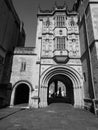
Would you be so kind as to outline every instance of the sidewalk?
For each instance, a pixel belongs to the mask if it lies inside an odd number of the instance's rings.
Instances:
[[[93,114],[85,110],[81,109],[75,109],[71,104],[61,103],[56,103],[54,104],[50,104],[48,107],[36,109],[29,109],[23,108],[19,109],[12,107],[14,108],[7,108],[5,111],[5,113],[4,112],[4,108],[3,111],[4,115],[6,113],[9,113],[9,115],[11,110],[11,116],[9,116],[0,121],[0,130],[98,130],[98,117],[97,117]],[[2,112],[1,110],[0,114]]]
[[[23,108],[16,107],[18,108],[14,107],[10,108],[11,107],[6,107],[8,108],[4,108],[0,109],[0,120],[1,120],[19,111],[23,110]]]

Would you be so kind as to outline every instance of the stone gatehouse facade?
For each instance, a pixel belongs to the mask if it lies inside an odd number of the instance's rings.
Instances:
[[[18,48],[15,49],[13,58],[13,62],[11,78],[10,82],[12,83],[12,92],[10,105],[13,106],[17,104],[24,103],[28,103],[28,106],[37,108],[40,107],[45,107],[51,103],[54,102],[62,101],[66,103],[71,103],[75,107],[91,109],[93,107],[96,113],[97,111],[98,85],[98,69],[97,65],[98,59],[98,43],[97,45],[98,39],[98,16],[96,13],[98,10],[98,0],[79,0],[74,5],[72,11],[68,11],[66,5],[62,6],[56,6],[51,10],[43,10],[39,9],[37,16],[37,23],[36,46],[35,48],[30,47]]]

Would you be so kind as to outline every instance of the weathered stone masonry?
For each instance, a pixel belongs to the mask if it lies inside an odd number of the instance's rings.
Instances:
[[[97,98],[98,94],[97,81],[98,75],[97,68],[97,56],[98,58],[97,41],[98,33],[97,31],[98,27],[97,23],[98,17],[96,13],[98,9],[98,0],[91,1],[93,0],[80,0],[74,4],[73,11],[68,11],[65,6],[57,6],[57,4],[53,10],[48,10],[44,11],[39,9],[37,16],[38,18],[37,23],[36,46],[35,48],[16,48],[13,59],[13,65],[12,69],[11,82],[13,86],[11,101],[11,106],[16,105],[14,104],[15,96],[15,92],[20,84],[26,84],[29,88],[29,98],[28,107],[46,107],[49,103],[49,98],[48,96],[49,92],[49,88],[52,83],[56,86],[58,81],[62,82],[66,87],[67,97],[71,103],[76,107],[91,109],[93,107],[97,114]],[[18,69],[16,69],[16,62],[18,65]],[[55,86],[55,92],[57,92],[57,88]]]

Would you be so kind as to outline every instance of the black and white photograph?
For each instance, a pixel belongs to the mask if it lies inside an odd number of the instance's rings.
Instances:
[[[0,0],[0,130],[98,130],[98,0]]]

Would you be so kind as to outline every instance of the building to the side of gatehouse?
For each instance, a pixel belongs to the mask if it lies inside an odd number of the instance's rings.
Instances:
[[[0,108],[6,106],[8,106],[10,101],[10,96],[12,89],[12,87],[10,81],[11,71],[13,55],[14,50],[16,46],[21,47],[23,47],[25,43],[25,33],[23,25],[23,22],[21,22],[17,14],[13,5],[12,0],[0,0]]]

